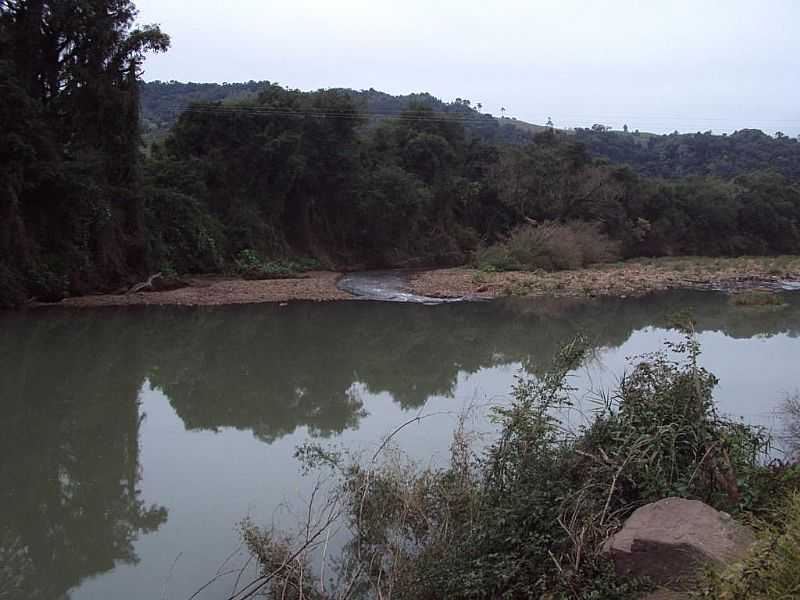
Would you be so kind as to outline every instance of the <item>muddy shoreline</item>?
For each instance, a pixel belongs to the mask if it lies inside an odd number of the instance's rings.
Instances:
[[[734,292],[757,289],[778,290],[783,285],[800,287],[800,256],[784,257],[719,259],[704,258],[645,259],[592,267],[580,270],[556,272],[515,272],[491,273],[463,267],[405,272],[408,293],[434,298],[488,299],[505,296],[573,298],[604,296],[626,297],[673,289],[715,289]],[[331,271],[309,272],[300,278],[251,281],[221,276],[200,276],[186,279],[189,286],[169,291],[90,295],[64,299],[54,305],[76,307],[151,305],[211,306],[275,302],[356,300],[356,296],[338,288],[337,283],[344,274]]]

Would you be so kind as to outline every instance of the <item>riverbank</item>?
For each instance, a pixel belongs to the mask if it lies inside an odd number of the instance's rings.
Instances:
[[[221,276],[206,276],[186,278],[187,287],[166,291],[140,292],[135,293],[90,295],[63,299],[58,305],[79,307],[145,305],[210,306],[291,301],[296,300],[328,301],[353,299],[353,296],[338,289],[335,285],[341,274],[329,271],[313,271],[305,274],[301,277],[288,279],[246,280],[238,278]]]
[[[782,282],[800,282],[800,256],[713,258],[695,257],[640,259],[594,266],[580,270],[549,272],[489,272],[464,268],[440,269],[415,273],[411,277],[409,286],[412,293],[436,297],[468,297],[491,298],[501,296],[532,296],[569,297],[608,296],[625,297],[672,289],[715,289],[737,291],[779,288]]]
[[[488,299],[504,296],[552,297],[637,296],[652,292],[673,289],[718,289],[736,291],[759,289],[776,289],[784,282],[800,282],[800,256],[775,257],[707,258],[698,257],[639,259],[571,271],[549,272],[488,272],[463,267],[407,272],[408,282],[405,292],[432,298],[475,298]],[[330,271],[314,271],[293,279],[247,280],[222,276],[193,277],[186,279],[187,287],[166,291],[92,295],[63,299],[59,305],[79,307],[140,305],[202,305],[206,306],[306,300],[315,301],[353,300],[355,296],[336,287],[342,273]]]

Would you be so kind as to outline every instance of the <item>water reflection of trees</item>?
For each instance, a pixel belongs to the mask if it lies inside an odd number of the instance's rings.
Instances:
[[[156,528],[167,518],[164,509],[143,506],[137,489],[140,412],[136,399],[145,377],[164,392],[187,428],[215,429],[229,427],[250,430],[263,441],[272,441],[304,425],[317,435],[328,435],[356,426],[364,411],[356,389],[388,393],[406,409],[421,406],[429,396],[452,394],[459,373],[518,361],[531,371],[547,361],[562,342],[581,330],[599,346],[620,346],[637,328],[668,323],[666,315],[691,307],[699,330],[718,330],[736,338],[785,333],[796,336],[800,328],[800,298],[781,311],[756,311],[733,308],[722,295],[682,293],[631,300],[611,299],[578,304],[561,301],[513,301],[431,307],[366,303],[266,305],[207,309],[157,308],[76,312],[48,311],[0,318],[0,393],[3,415],[0,443],[0,544],[23,544],[36,573],[48,573],[44,596],[57,597],[84,577],[110,569],[116,561],[136,561],[132,543],[138,533]]]
[[[137,369],[138,351],[124,342],[134,323],[126,319],[113,317],[107,320],[47,318],[3,319],[0,324],[0,393],[2,414],[0,440],[0,553],[13,563],[0,570],[0,590],[5,586],[9,597],[61,599],[86,576],[109,570],[118,562],[136,562],[133,543],[139,533],[154,530],[167,519],[165,508],[144,505],[137,485],[140,478],[138,432],[140,415],[137,400],[143,370]]]

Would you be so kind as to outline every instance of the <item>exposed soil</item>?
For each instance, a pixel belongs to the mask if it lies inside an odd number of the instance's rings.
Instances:
[[[124,294],[115,294],[93,295],[69,298],[62,300],[59,305],[82,307],[137,305],[221,305],[272,302],[284,302],[295,300],[329,301],[353,299],[351,295],[337,289],[336,282],[340,274],[333,272],[321,271],[307,273],[304,277],[290,279],[246,280],[236,278],[211,276],[187,278],[188,287],[167,291],[143,292]]]
[[[763,289],[775,290],[785,286],[800,286],[800,257],[788,257],[724,259],[692,258],[639,260],[592,267],[580,270],[549,273],[543,271],[490,273],[468,268],[450,268],[404,273],[409,278],[405,292],[431,298],[460,298],[469,299],[490,298],[507,295],[560,297],[615,296],[621,297],[642,295],[654,291],[673,289],[719,289],[734,292]],[[218,305],[306,300],[319,301],[352,300],[355,296],[337,288],[340,272],[316,271],[294,279],[250,280],[219,276],[207,276],[187,278],[188,287],[166,291],[95,295],[67,298],[60,305],[80,307],[133,305]]]
[[[410,283],[410,291],[416,294],[437,297],[478,297],[489,298],[506,295],[568,297],[607,296],[637,296],[655,291],[673,289],[716,289],[734,292],[759,289],[774,290],[800,282],[800,257],[757,257],[728,259],[690,258],[641,260],[597,266],[575,271],[547,272],[516,272],[490,273],[464,268],[430,270],[413,274]]]

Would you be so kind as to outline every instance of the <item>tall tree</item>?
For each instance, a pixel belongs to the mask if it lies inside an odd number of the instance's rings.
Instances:
[[[99,281],[118,276],[129,259],[125,241],[141,221],[141,203],[132,200],[136,195],[139,146],[139,116],[138,79],[146,51],[165,51],[170,40],[156,25],[133,26],[138,12],[131,0],[5,0],[0,3],[0,90],[0,133],[11,155],[0,165],[0,214],[3,218],[0,236],[0,279],[10,280],[13,274],[49,290],[33,290],[39,294],[57,296],[67,287],[77,287],[76,279]]]

